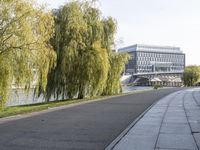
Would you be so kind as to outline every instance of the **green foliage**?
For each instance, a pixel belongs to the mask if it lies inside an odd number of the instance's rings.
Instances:
[[[51,71],[48,77],[48,82],[46,92],[47,101],[51,96],[55,96],[56,98],[61,97],[59,96],[72,98],[77,96],[82,99],[86,96],[97,96],[103,94],[110,94],[119,93],[120,83],[119,79],[124,67],[125,62],[127,62],[127,55],[123,54],[114,54],[111,48],[114,43],[114,35],[116,31],[116,23],[111,17],[107,18],[102,18],[101,13],[99,9],[95,7],[95,1],[89,2],[72,1],[54,12],[55,26],[55,36],[50,40],[57,54],[57,65],[55,69]],[[111,91],[107,92],[108,88]],[[113,87],[107,86],[108,84]]]
[[[200,79],[200,66],[196,66],[192,65],[191,66],[187,66],[185,69],[183,76],[184,85],[189,86],[194,86]]]
[[[106,88],[104,90],[103,95],[109,95],[116,94],[121,92],[121,85],[120,80],[122,73],[123,72],[125,68],[125,64],[128,62],[129,56],[128,54],[124,53],[125,54],[116,53],[112,53],[109,58],[110,60],[110,69],[108,74],[108,78],[106,84]]]
[[[162,88],[162,86],[158,84],[156,84],[152,86],[154,87],[152,88],[157,89]]]
[[[108,76],[104,90],[102,94],[103,95],[110,95],[117,94],[122,92],[120,78],[125,68],[125,65],[130,57],[127,53],[116,53],[112,51],[112,48],[114,44],[114,36],[116,32],[117,28],[116,25],[116,21],[112,19],[114,18],[108,17],[107,19],[103,19],[102,22],[103,26],[102,45],[103,47],[107,49],[107,52],[109,56],[109,69]]]
[[[24,87],[28,90],[31,86],[32,81],[37,77],[36,89],[38,94],[44,93],[48,101],[52,95],[58,98],[59,96],[72,98],[77,97],[81,99],[87,96],[94,96],[116,94],[120,92],[120,76],[124,69],[125,64],[128,60],[129,56],[126,54],[117,54],[112,52],[112,48],[114,44],[114,36],[116,32],[116,22],[112,17],[103,18],[100,11],[95,4],[96,0],[88,1],[73,1],[65,5],[59,9],[53,12],[53,15],[43,8],[36,5],[35,3],[24,0],[1,0],[0,3],[0,109],[4,106],[8,97],[11,88],[13,84],[17,86]],[[55,68],[55,62],[57,63]]]
[[[49,82],[47,88],[47,100],[53,95],[57,97],[62,96],[63,98],[67,96],[71,98],[78,94],[78,98],[82,98],[86,95],[97,95],[102,92],[107,78],[108,66],[108,55],[106,49],[102,48],[101,43],[101,36],[102,32],[101,25],[100,14],[98,10],[94,8],[87,2],[83,3],[75,1],[67,4],[55,12],[55,37],[51,40],[58,57],[57,61],[57,65],[55,69],[49,74]]]
[[[1,63],[0,68],[0,110],[1,110],[6,102],[8,96],[10,85],[11,81],[12,82],[10,74],[11,70],[12,69],[8,66],[7,65],[5,62],[6,62],[5,57],[0,59],[0,65]]]
[[[24,0],[1,0],[0,3],[0,109],[5,105],[8,94],[12,84],[13,83],[18,86],[22,86],[29,90],[31,82],[34,78],[34,72],[37,72],[37,76],[38,88],[45,89],[47,82],[47,76],[49,69],[53,67],[55,61],[56,55],[48,41],[53,34],[53,20],[52,15],[42,8],[36,6],[33,2],[29,2]]]

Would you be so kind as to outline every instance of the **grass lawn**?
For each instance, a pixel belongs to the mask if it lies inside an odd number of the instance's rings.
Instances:
[[[102,100],[113,96],[100,96],[98,97],[94,97],[82,99],[64,100],[54,101],[50,102],[46,102],[34,104],[18,106],[15,106],[7,107],[2,110],[0,110],[0,118],[22,114],[28,114],[26,113],[36,112],[48,109],[49,108],[57,107],[66,105],[78,103],[83,102],[95,100]],[[125,95],[123,94],[119,94],[117,95],[113,95],[116,96]]]
[[[64,100],[48,102],[39,103],[35,104],[25,105],[19,106],[15,106],[7,107],[2,110],[0,110],[0,118],[16,115],[29,113],[34,112],[43,111],[41,110],[46,110],[46,109],[60,106],[72,104],[83,102],[84,102],[97,99],[98,98],[102,98],[101,97],[96,97],[96,98],[88,98],[82,99]],[[105,98],[106,97],[102,97],[103,98]]]
[[[66,105],[78,103],[83,102],[95,100],[103,100],[110,97],[117,96],[127,95],[135,93],[145,92],[146,90],[142,91],[137,91],[124,94],[123,93],[115,95],[109,96],[105,96],[93,97],[82,99],[64,100],[54,101],[50,102],[46,102],[34,104],[18,106],[15,106],[7,107],[2,110],[0,110],[0,118],[4,118],[5,117],[17,115],[30,113],[32,112],[36,112],[48,109],[49,108],[57,107]]]
[[[55,107],[65,105],[76,103],[83,101],[87,101],[85,100],[62,100],[64,101],[50,102],[42,103],[27,105],[18,106],[8,107],[2,110],[0,110],[0,118],[16,115],[28,113],[33,112],[35,112],[47,109],[51,107]]]

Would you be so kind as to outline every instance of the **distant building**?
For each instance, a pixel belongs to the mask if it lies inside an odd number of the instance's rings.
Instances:
[[[155,81],[162,82],[159,84],[163,84],[167,82],[167,85],[172,84],[177,81],[180,83],[177,85],[181,85],[181,78],[184,71],[185,65],[185,54],[181,51],[179,47],[163,46],[143,45],[137,44],[135,45],[134,45],[118,49],[118,52],[127,52],[130,54],[131,58],[126,66],[126,70],[125,73],[127,74],[131,74],[133,75],[132,82],[134,78],[135,79],[142,78],[148,79],[148,84],[152,84],[151,81]]]

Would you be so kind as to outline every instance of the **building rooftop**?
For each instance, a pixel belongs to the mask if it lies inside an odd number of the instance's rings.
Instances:
[[[180,49],[180,47],[167,46],[163,46],[149,45],[140,44],[136,44],[134,45],[133,45],[121,48],[118,49],[119,52],[124,52],[139,51],[143,51],[156,52],[171,53],[183,53]]]

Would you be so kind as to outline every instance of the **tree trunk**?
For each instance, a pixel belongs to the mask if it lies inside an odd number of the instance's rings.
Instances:
[[[83,99],[84,97],[84,89],[81,84],[79,87],[78,99]]]

